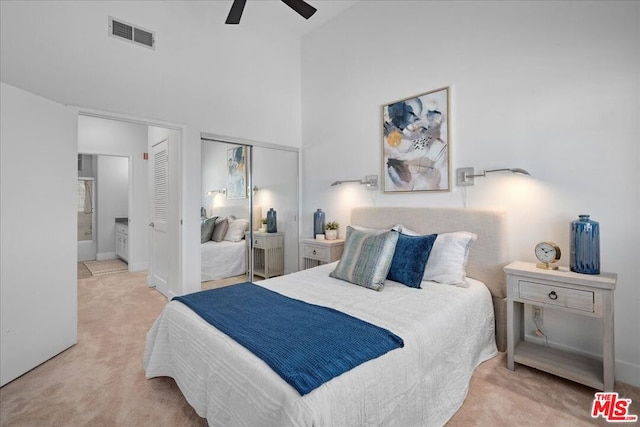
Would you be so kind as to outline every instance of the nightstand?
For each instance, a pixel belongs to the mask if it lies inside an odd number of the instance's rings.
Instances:
[[[284,274],[284,232],[266,233],[254,231],[252,240],[249,231],[244,235],[247,242],[247,253],[253,246],[254,262],[254,274],[265,278],[266,279]],[[247,261],[247,271],[249,267]]]
[[[308,269],[319,265],[333,262],[339,260],[342,256],[344,245],[344,239],[326,240],[319,240],[308,238],[301,240],[302,247],[303,261],[302,269]]]
[[[507,366],[510,370],[515,370],[515,362],[525,365],[604,391],[613,391],[615,363],[614,350],[614,293],[617,277],[616,273],[602,273],[598,275],[577,274],[562,266],[557,270],[538,269],[534,263],[514,262],[503,268],[507,274]],[[524,341],[524,304],[530,304],[553,310],[558,310],[602,319],[602,361],[577,354]]]

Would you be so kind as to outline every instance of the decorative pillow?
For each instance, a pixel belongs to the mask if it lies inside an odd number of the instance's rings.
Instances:
[[[226,234],[229,227],[228,218],[220,218],[219,216],[215,223],[215,227],[211,239],[216,242],[221,242],[224,238]]]
[[[392,261],[399,233],[395,231],[388,231],[380,233],[369,233],[357,230],[349,225],[347,228],[343,254],[335,270],[331,272],[330,276],[378,291],[382,290]]]
[[[447,233],[439,234],[436,239],[427,262],[423,278],[425,280],[429,280],[445,284],[459,285],[465,284],[466,274],[466,267],[470,246],[477,239],[477,235],[469,232],[453,232]]]
[[[411,236],[400,233],[398,239],[387,279],[402,283],[410,287],[419,288],[421,284],[427,263],[435,241],[436,242],[437,234],[422,236]]]
[[[228,229],[224,237],[224,240],[234,242],[238,242],[243,239],[249,223],[248,219],[234,219],[228,218]]]
[[[201,243],[205,243],[211,239],[215,227],[215,223],[217,216],[209,218],[203,218],[201,222]]]
[[[391,230],[401,232],[403,227],[402,224],[397,224],[389,228],[380,229],[367,227],[358,225],[352,225],[351,227],[359,231],[365,232],[368,233],[381,233],[386,232]]]

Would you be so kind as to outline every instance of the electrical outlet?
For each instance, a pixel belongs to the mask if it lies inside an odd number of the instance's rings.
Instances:
[[[539,306],[532,306],[532,317],[534,321],[542,321],[543,319],[543,308]]]

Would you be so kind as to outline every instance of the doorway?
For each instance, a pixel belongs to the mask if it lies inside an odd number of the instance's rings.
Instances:
[[[180,153],[182,130],[179,126],[169,127],[141,119],[91,112],[84,112],[80,110],[78,117],[78,152],[94,154],[98,159],[127,159],[128,180],[125,210],[109,213],[106,219],[101,211],[101,180],[97,179],[94,188],[96,200],[95,209],[97,215],[94,219],[94,235],[97,239],[97,259],[122,258],[117,245],[116,228],[124,224],[128,227],[126,244],[128,267],[130,272],[149,271],[149,277],[153,277],[154,265],[153,254],[158,244],[163,244],[152,240],[152,200],[153,188],[152,169],[153,159],[149,155],[160,134],[170,134],[170,187],[172,202],[168,205],[171,212],[167,225],[171,233],[170,243],[165,251],[168,262],[161,264],[169,269],[166,275],[168,285],[159,290],[166,295],[182,295],[181,272],[181,244],[180,221],[181,201],[180,190],[181,186]],[[111,236],[102,237],[97,227],[105,224]],[[154,286],[153,280],[147,280],[150,287]]]
[[[94,178],[78,177],[77,184],[77,244],[78,262],[87,261],[96,259],[96,240],[94,231],[95,215]],[[81,167],[80,162],[83,155],[79,155],[79,171]]]

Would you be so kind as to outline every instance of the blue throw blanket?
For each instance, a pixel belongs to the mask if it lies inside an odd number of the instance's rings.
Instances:
[[[367,361],[378,357],[394,349],[404,346],[403,340],[389,331],[333,309],[311,304],[290,298],[251,283],[245,283],[173,298],[187,306],[212,325],[232,338],[260,358],[303,396],[327,381]]]

